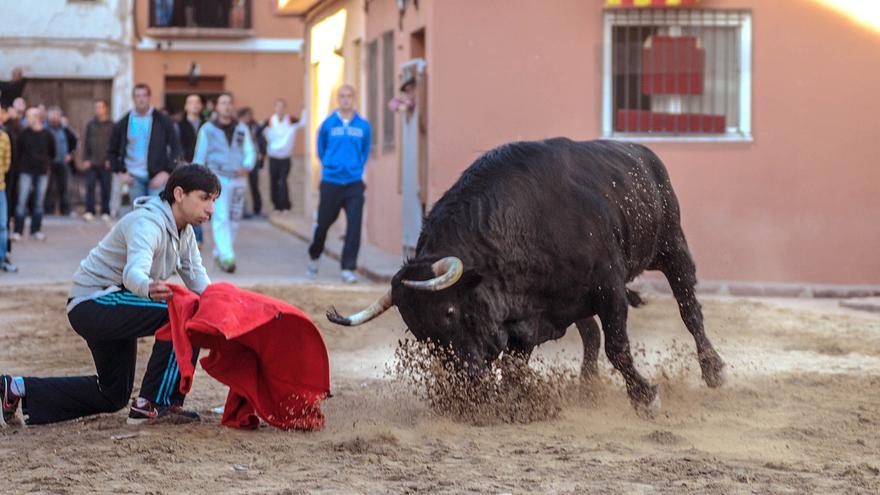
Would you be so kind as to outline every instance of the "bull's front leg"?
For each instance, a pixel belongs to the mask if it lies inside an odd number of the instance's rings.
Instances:
[[[599,297],[598,313],[605,338],[605,348],[607,357],[612,364],[623,376],[629,397],[636,409],[652,415],[660,411],[660,400],[658,387],[649,383],[635,368],[631,351],[626,327],[628,311],[628,303],[624,284],[620,283],[618,287],[608,289]]]
[[[595,318],[591,317],[578,320],[575,323],[581,337],[583,346],[583,358],[581,370],[581,377],[586,380],[591,381],[598,377],[598,358],[601,342],[601,338],[599,326]]]

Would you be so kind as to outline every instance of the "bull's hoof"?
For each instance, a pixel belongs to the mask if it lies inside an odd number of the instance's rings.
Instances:
[[[634,407],[638,415],[651,419],[655,418],[661,412],[661,401],[658,385],[652,385],[648,387],[641,393],[631,398]]]
[[[706,384],[711,388],[717,388],[725,384],[727,380],[726,366],[717,353],[713,356],[699,359],[703,378]]]
[[[599,371],[597,363],[594,361],[584,361],[582,364],[581,372],[580,376],[582,381],[587,382],[595,382],[599,377]]]

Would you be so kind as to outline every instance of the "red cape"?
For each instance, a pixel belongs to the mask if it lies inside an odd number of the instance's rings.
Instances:
[[[318,329],[307,315],[294,306],[270,297],[241,289],[229,283],[217,283],[209,286],[200,297],[182,286],[172,285],[174,296],[168,303],[170,322],[156,333],[157,339],[172,340],[181,375],[180,391],[185,394],[191,389],[193,375],[192,346],[210,349],[210,354],[199,361],[209,375],[230,387],[221,423],[227,426],[242,428],[257,428],[260,418],[281,429],[320,430],[324,425],[324,418],[319,405],[329,394],[329,360],[326,348]]]

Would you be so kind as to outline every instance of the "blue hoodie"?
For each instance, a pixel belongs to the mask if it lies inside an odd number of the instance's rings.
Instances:
[[[322,163],[322,181],[330,183],[344,185],[354,183],[362,180],[364,168],[369,156],[371,141],[371,125],[356,113],[348,124],[345,124],[337,112],[333,112],[322,124],[318,132],[317,149],[318,156]]]

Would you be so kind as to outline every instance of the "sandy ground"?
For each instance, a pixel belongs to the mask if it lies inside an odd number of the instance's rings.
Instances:
[[[740,299],[703,298],[708,332],[730,365],[730,381],[723,389],[710,390],[701,383],[691,341],[670,298],[651,296],[646,307],[630,312],[630,335],[638,350],[637,366],[661,385],[663,411],[652,420],[637,415],[628,404],[621,382],[602,356],[602,373],[608,377],[592,394],[573,398],[556,418],[532,423],[474,426],[437,415],[402,384],[386,376],[398,340],[408,336],[395,310],[356,330],[333,327],[321,315],[332,302],[346,312],[370,303],[385,288],[368,286],[354,289],[325,286],[294,285],[254,287],[305,309],[321,327],[330,351],[334,397],[326,401],[327,429],[317,433],[283,432],[270,428],[244,432],[222,427],[210,410],[224,402],[226,389],[199,370],[188,405],[204,413],[202,424],[126,427],[124,412],[42,427],[11,427],[0,431],[0,492],[11,493],[575,493],[880,493],[880,318],[868,314]],[[94,373],[86,345],[69,329],[63,312],[64,286],[0,288],[0,372],[37,375]],[[581,352],[576,331],[540,350],[545,361],[576,369]],[[138,366],[142,374],[150,344],[143,342]]]

